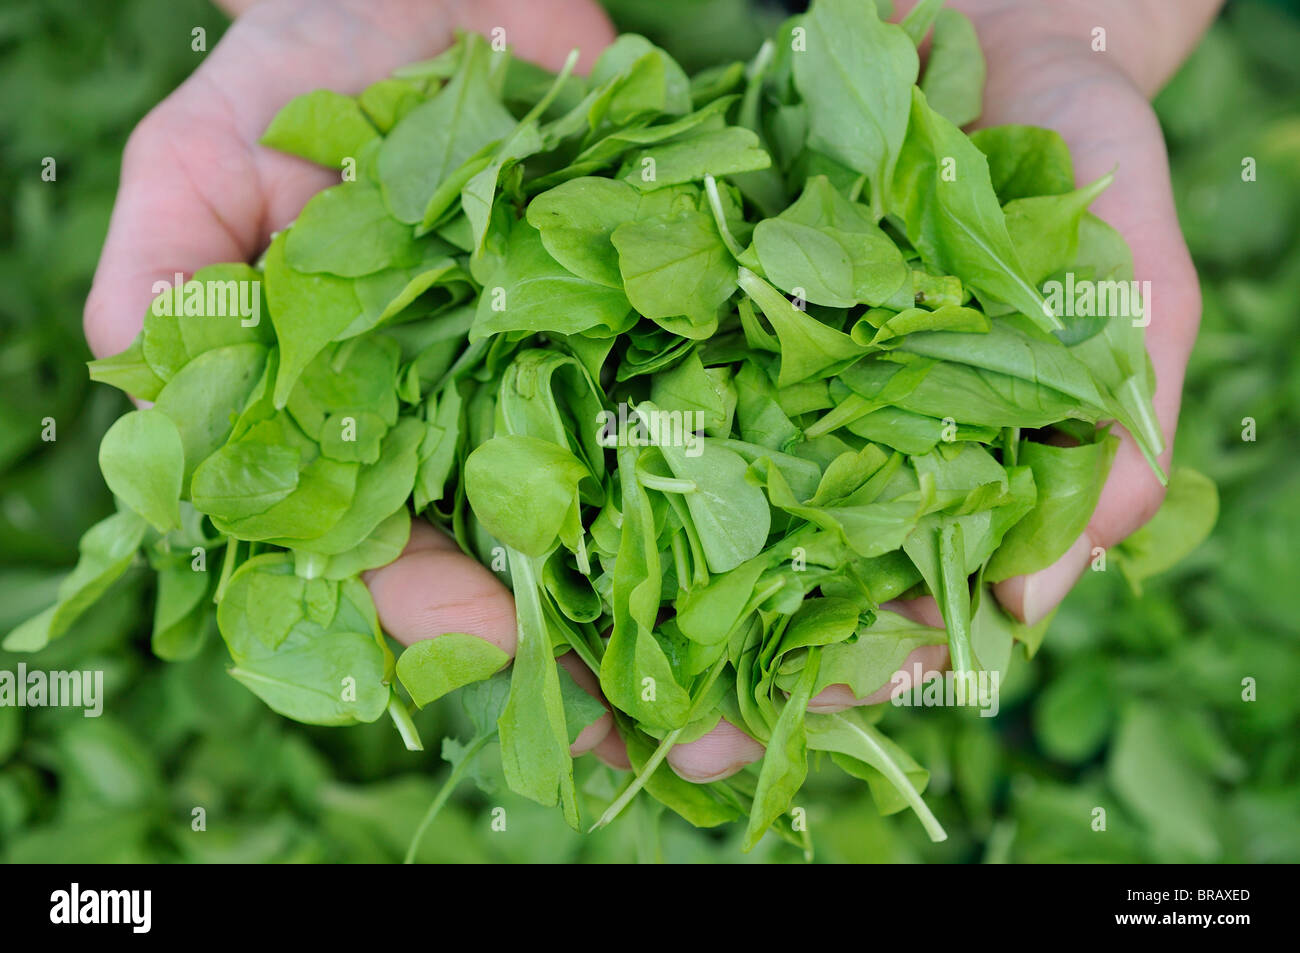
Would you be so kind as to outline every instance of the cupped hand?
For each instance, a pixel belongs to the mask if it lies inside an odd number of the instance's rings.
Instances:
[[[1216,12],[1221,0],[1099,0],[1086,4],[1063,0],[957,0],[952,4],[971,16],[986,54],[988,73],[981,127],[1013,123],[1048,127],[1060,133],[1071,149],[1077,185],[1087,184],[1115,169],[1115,180],[1090,209],[1122,234],[1132,249],[1136,280],[1150,282],[1153,302],[1145,340],[1156,373],[1155,409],[1165,443],[1160,466],[1169,471],[1186,364],[1199,327],[1201,304],[1197,275],[1177,220],[1164,141],[1158,121],[1148,101],[1188,54]],[[1055,609],[1093,560],[1096,550],[1116,545],[1149,520],[1160,506],[1165,492],[1131,435],[1116,425],[1121,442],[1095,512],[1083,534],[1055,564],[1034,574],[1006,580],[994,588],[1000,603],[1024,622],[1035,624]]]
[[[238,18],[193,75],[139,124],[126,146],[116,204],[85,312],[85,332],[93,353],[102,357],[125,349],[139,332],[156,283],[216,262],[252,261],[266,248],[272,233],[287,226],[313,194],[339,181],[338,174],[257,144],[273,115],[293,97],[322,87],[353,95],[401,65],[434,55],[451,45],[457,28],[486,34],[500,26],[517,55],[557,70],[575,46],[582,51],[581,70],[614,38],[613,29],[594,0],[267,0],[256,2],[226,0],[221,7]],[[417,523],[403,557],[368,578],[383,627],[405,645],[453,630],[479,635],[513,654],[515,639],[514,607],[508,591],[492,573],[462,553],[448,538],[425,523]],[[607,715],[577,737],[574,754],[594,749],[610,732],[612,721]],[[596,694],[596,678],[570,655],[562,661],[582,686]]]
[[[441,0],[261,0],[226,0],[227,11],[242,14],[192,77],[145,118],[127,144],[117,202],[85,314],[86,339],[99,357],[125,349],[138,332],[155,283],[218,261],[253,260],[316,192],[338,181],[336,174],[257,145],[268,122],[291,97],[321,87],[354,94],[403,63],[432,55],[450,44],[455,28],[486,32],[502,26],[517,55],[557,69],[573,46],[583,51],[580,69],[613,39],[613,30],[593,0]],[[983,124],[1026,123],[1057,129],[1071,146],[1080,184],[1118,167],[1115,183],[1092,209],[1120,231],[1133,249],[1137,278],[1151,281],[1158,304],[1147,338],[1157,377],[1155,401],[1167,448],[1171,448],[1186,361],[1196,332],[1200,308],[1196,276],[1176,221],[1162,137],[1146,98],[1171,73],[1217,5],[1214,0],[1188,0],[1204,8],[1197,23],[1161,32],[1142,3],[1044,4],[1035,0],[957,0],[976,24],[989,64]],[[516,619],[509,593],[493,573],[461,553],[452,541],[429,525],[417,522],[405,553],[391,564],[366,576],[385,630],[405,645],[453,630],[478,635],[513,655]],[[997,586],[998,599],[1023,621],[1038,622],[1059,603],[1086,567],[1094,547],[1114,545],[1153,516],[1164,494],[1131,437],[1125,434],[1100,502],[1084,535],[1053,567]],[[700,783],[726,777],[762,756],[762,745],[724,720],[708,735],[670,750],[667,761],[680,776]],[[918,664],[926,674],[947,666],[947,648],[935,645],[912,652],[895,679],[864,699],[833,685],[812,700],[812,711],[883,702]],[[591,751],[618,768],[629,762],[607,715],[583,731],[573,746],[574,754]],[[886,606],[923,625],[943,625],[932,598]],[[1160,57],[1127,45],[1169,34],[1189,38]],[[1121,44],[1113,55],[1091,51],[1091,29],[1105,25]],[[585,689],[598,693],[596,678],[570,653],[559,660]]]

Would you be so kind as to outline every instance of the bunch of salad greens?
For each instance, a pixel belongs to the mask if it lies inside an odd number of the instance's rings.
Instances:
[[[1021,626],[997,608],[988,584],[1051,565],[1087,525],[1116,447],[1110,420],[1130,432],[1163,480],[1140,312],[1068,317],[1044,290],[1053,281],[1129,282],[1134,275],[1123,238],[1086,210],[1109,178],[1075,189],[1068,149],[1054,132],[1021,126],[961,132],[979,114],[984,62],[968,21],[925,2],[898,26],[881,21],[869,0],[817,0],[750,60],[688,74],[660,47],[625,34],[601,55],[588,77],[547,73],[474,36],[351,97],[321,90],[290,102],[267,129],[265,144],[341,170],[342,183],[315,196],[256,264],[214,265],[156,299],[133,346],[90,372],[153,406],[125,414],[105,434],[98,459],[119,511],[88,530],[55,604],[9,633],[6,650],[37,651],[67,631],[142,555],[158,574],[152,649],[167,660],[200,652],[214,616],[239,680],[283,716],[314,725],[345,725],[391,717],[410,748],[420,747],[405,695],[420,707],[462,686],[476,739],[443,744],[457,780],[488,740],[498,740],[508,786],[580,824],[569,743],[604,711],[554,660],[570,650],[597,676],[635,771],[598,824],[643,790],[699,827],[747,818],[747,846],[771,829],[799,841],[782,820],[817,750],[868,785],[882,813],[912,808],[933,840],[945,835],[922,798],[927,772],[876,727],[882,706],[807,714],[807,701],[832,684],[871,695],[917,646],[945,642],[957,673],[1004,671],[1015,640],[1036,651],[1043,629]],[[415,516],[434,520],[513,588],[518,611],[518,655],[453,632],[393,656],[360,575],[398,557]],[[669,748],[703,736],[724,718],[767,745],[762,763],[724,781],[692,786],[662,763]],[[947,635],[882,608],[892,598],[934,595]],[[1151,558],[1164,564],[1199,540],[1157,540]],[[916,46],[933,31],[932,50],[922,76]]]

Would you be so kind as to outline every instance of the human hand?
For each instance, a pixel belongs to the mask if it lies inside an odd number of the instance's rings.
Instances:
[[[501,0],[263,0],[224,0],[222,7],[239,17],[195,73],[141,122],[127,144],[116,205],[85,313],[85,333],[98,357],[123,351],[139,332],[156,283],[216,262],[253,260],[265,249],[273,232],[289,224],[313,194],[339,181],[336,173],[260,146],[258,140],[277,111],[294,96],[322,87],[353,95],[403,64],[433,55],[451,44],[455,28],[484,32],[501,26],[518,55],[557,70],[575,45],[585,54],[578,67],[589,64],[615,34],[594,0],[534,0],[526,4]],[[479,635],[514,655],[516,614],[508,591],[491,572],[460,552],[453,542],[426,523],[416,523],[408,549],[394,564],[370,574],[368,580],[383,627],[405,645],[452,631]],[[583,731],[572,748],[575,754],[592,749],[609,734],[613,722],[607,715]],[[581,685],[596,694],[596,678],[570,654],[562,661]]]
[[[554,68],[572,44],[596,52],[613,34],[597,10],[581,0],[553,0],[511,17],[508,4],[480,4],[462,18],[460,5],[394,2],[369,6],[267,0],[238,22],[198,73],[140,125],[124,161],[122,190],[87,312],[87,336],[99,354],[121,350],[134,336],[156,280],[215,261],[251,259],[264,247],[272,231],[287,224],[311,195],[334,181],[331,173],[256,146],[257,138],[279,106],[296,94],[322,85],[352,93],[402,63],[428,55],[448,43],[453,25],[482,30],[503,24],[520,54]],[[1008,79],[1007,70],[1035,51],[1033,36],[1020,33],[1005,58],[992,51],[987,122],[1028,121],[1059,128],[1075,148],[1082,176],[1115,165],[1115,152],[1087,155],[1097,132],[1082,123],[1071,132],[1070,116],[1086,115],[1094,100],[1083,92],[1094,84],[1139,117],[1134,98],[1150,124],[1127,123],[1130,135],[1115,139],[1139,158],[1120,161],[1141,173],[1154,145],[1157,168],[1117,186],[1111,195],[1131,193],[1137,180],[1147,192],[1146,215],[1128,221],[1099,204],[1098,211],[1120,229],[1134,246],[1140,277],[1157,275],[1147,264],[1169,248],[1168,222],[1187,271],[1179,277],[1177,257],[1162,261],[1161,299],[1173,315],[1181,312],[1175,294],[1191,283],[1191,327],[1184,336],[1166,334],[1176,345],[1157,350],[1153,325],[1152,348],[1161,385],[1156,404],[1167,439],[1172,433],[1182,369],[1195,327],[1195,283],[1173,216],[1159,132],[1143,100],[1118,70],[1108,73],[1080,63],[1045,86],[1043,77]],[[421,523],[401,559],[367,576],[385,629],[406,644],[453,630],[474,633],[513,653],[515,640],[514,611],[508,593],[490,572],[462,555],[446,537]],[[999,595],[1013,612],[1030,620],[1049,611],[1074,582],[1096,540],[1119,540],[1153,513],[1161,492],[1130,439],[1122,450],[1088,537],[1033,581],[1012,580],[999,586]],[[700,782],[720,778],[761,757],[762,746],[725,721],[705,738],[672,749],[667,760],[681,776]],[[593,749],[610,763],[625,767],[627,759],[607,717],[586,729],[574,745],[575,753]],[[833,686],[813,701],[815,711],[885,701],[889,686],[858,700],[843,686]],[[902,668],[932,670],[946,665],[947,649],[935,646],[912,654]],[[920,623],[942,624],[932,599],[893,607]],[[595,692],[595,678],[570,656],[560,660],[586,688]],[[352,58],[338,62],[339,37],[352,41]],[[1057,104],[1045,90],[1069,91],[1074,82],[1076,93]],[[1067,43],[1043,25],[1042,39]],[[1141,256],[1135,230],[1149,233]],[[1056,122],[1040,105],[1045,102],[1060,112]],[[1087,51],[1087,27],[1074,39]]]
[[[1200,296],[1196,275],[1176,217],[1162,132],[1148,101],[1192,49],[1219,6],[1219,0],[1104,0],[1086,4],[1060,0],[951,0],[975,24],[989,66],[981,126],[1015,123],[1042,126],[1058,131],[1070,147],[1080,186],[1116,169],[1114,184],[1093,204],[1092,211],[1118,230],[1132,249],[1137,280],[1150,280],[1156,305],[1146,339],[1158,382],[1154,401],[1166,448],[1159,461],[1168,472],[1185,368],[1200,318]],[[1122,440],[1096,510],[1084,533],[1055,564],[1032,575],[1008,579],[994,587],[999,601],[1017,618],[1031,624],[1041,621],[1060,603],[1090,563],[1094,548],[1114,546],[1152,518],[1165,493],[1133,438],[1117,426]],[[762,746],[725,722],[715,732],[668,755],[678,773],[693,780],[719,779],[762,756]],[[886,701],[893,692],[905,690],[918,662],[924,674],[947,667],[947,647],[931,646],[912,653],[891,681],[863,700],[855,697],[847,685],[832,685],[814,699],[809,710],[826,711]],[[933,598],[887,606],[922,624],[940,627],[944,624]],[[1093,52],[1093,28],[1105,27],[1109,51]],[[901,19],[914,4],[897,2],[896,19]]]
[[[1177,219],[1162,132],[1148,101],[1178,67],[1213,18],[1221,0],[1104,0],[1086,4],[1059,0],[1050,4],[1028,0],[955,0],[952,4],[973,20],[989,65],[981,127],[1013,123],[1043,126],[1058,131],[1070,147],[1078,185],[1086,184],[1115,169],[1115,180],[1090,209],[1122,234],[1132,249],[1136,279],[1151,282],[1155,304],[1145,338],[1158,382],[1153,401],[1166,447],[1159,462],[1168,473],[1187,362],[1198,328],[1202,308],[1197,277]],[[1116,424],[1121,443],[1094,514],[1081,538],[1053,565],[1030,576],[1008,579],[994,587],[999,601],[1020,620],[1032,624],[1044,619],[1064,598],[1092,560],[1094,547],[1110,548],[1146,523],[1161,505],[1165,491],[1131,436]],[[1104,28],[1107,50],[1093,51],[1095,28]]]

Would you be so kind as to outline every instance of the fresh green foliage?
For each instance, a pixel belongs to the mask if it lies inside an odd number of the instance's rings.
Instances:
[[[448,53],[354,97],[314,92],[285,106],[264,141],[329,167],[356,160],[359,175],[315,197],[258,263],[201,270],[193,283],[262,282],[262,324],[152,310],[135,345],[91,369],[96,378],[157,403],[126,415],[106,436],[100,462],[122,510],[86,532],[77,569],[58,585],[57,603],[11,631],[6,650],[52,648],[142,553],[158,575],[153,648],[163,658],[199,657],[212,615],[234,665],[230,673],[280,714],[316,726],[375,722],[388,710],[409,747],[419,743],[398,682],[419,706],[462,688],[473,740],[443,744],[453,771],[426,824],[492,744],[510,789],[578,823],[591,810],[568,747],[603,710],[554,660],[569,650],[597,675],[637,773],[597,807],[612,817],[641,790],[699,827],[747,817],[745,848],[776,831],[809,773],[809,749],[867,783],[882,814],[909,808],[934,842],[946,835],[923,795],[931,774],[877,726],[881,707],[806,715],[807,701],[829,685],[846,685],[860,698],[879,690],[912,648],[947,642],[956,669],[1002,671],[1015,639],[1036,650],[1042,633],[1009,622],[982,582],[1043,566],[1070,544],[1094,506],[1114,448],[1096,422],[1115,417],[1157,455],[1142,331],[1121,314],[1080,326],[1046,308],[1040,282],[1064,270],[1131,278],[1123,242],[1085,210],[1104,182],[1076,192],[1056,139],[1017,127],[968,138],[958,126],[977,115],[982,64],[965,22],[928,3],[906,29],[881,21],[867,0],[815,0],[795,48],[788,29],[751,64],[690,78],[665,50],[628,35],[604,52],[588,80],[545,74],[467,34]],[[519,647],[509,675],[502,652],[456,632],[416,645],[395,662],[359,574],[396,558],[415,515],[447,526],[467,553],[501,572],[516,596]],[[769,746],[761,765],[711,786],[687,785],[663,763],[671,745],[700,736],[724,718]],[[923,593],[938,599],[948,634],[905,623],[881,603]],[[1181,548],[1203,536],[1209,495],[1194,477],[1175,483],[1175,501],[1202,521]],[[1124,557],[1134,580],[1161,569],[1167,527]],[[921,80],[916,49],[933,19],[936,54]],[[1157,737],[1150,718],[1136,722],[1132,751]],[[1145,818],[1151,801],[1124,784]],[[1078,445],[1058,448],[1049,427]]]

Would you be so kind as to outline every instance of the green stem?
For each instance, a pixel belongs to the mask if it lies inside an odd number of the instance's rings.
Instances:
[[[686,726],[698,717],[697,709],[729,661],[725,653],[714,665],[697,691],[682,726],[666,734],[653,753],[633,779],[610,805],[595,824],[589,829],[589,833],[602,827],[614,820],[644,786],[662,762]]]
[[[494,736],[494,734],[481,735],[472,740],[464,752],[460,762],[456,764],[438,792],[413,836],[405,856],[403,863],[408,864],[414,863],[416,852],[425,832],[462,778],[478,754]]]
[[[839,722],[861,739],[862,743],[875,754],[875,759],[867,762],[879,770],[908,803],[918,817],[931,840],[938,843],[947,839],[946,833],[902,768],[897,764],[875,737],[839,713],[833,713],[830,718]]]
[[[238,540],[232,536],[228,536],[220,578],[213,599],[214,603],[220,603],[228,583],[234,571],[234,564],[237,557]]]
[[[731,233],[726,223],[715,179],[710,175],[706,175],[704,181],[706,192],[719,234],[733,258],[739,260],[743,250]]]
[[[939,531],[939,557],[944,619],[948,631],[951,665],[954,672],[959,674],[975,670],[970,640],[970,598],[969,581],[965,569],[966,555],[961,524],[954,522],[944,522]]]
[[[394,686],[390,691],[390,700],[387,707],[388,712],[407,749],[411,751],[423,751],[424,747],[418,731],[405,704],[398,694]]]
[[[684,725],[666,734],[654,752],[633,780],[609,806],[599,819],[587,832],[590,833],[607,825],[616,818],[642,788],[662,762],[684,729]]]

